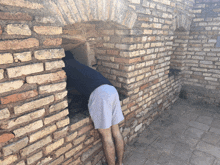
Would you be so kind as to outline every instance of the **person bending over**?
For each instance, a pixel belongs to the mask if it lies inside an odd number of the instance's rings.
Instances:
[[[66,71],[67,77],[67,81],[70,86],[75,88],[78,92],[87,97],[88,101],[88,107],[89,113],[94,124],[95,129],[97,129],[101,136],[104,153],[107,161],[108,165],[122,165],[123,158],[124,152],[124,141],[119,129],[118,123],[125,119],[124,118],[120,104],[119,96],[117,91],[115,87],[100,73],[93,69],[75,60],[71,52],[67,50],[66,56],[63,60],[65,64],[65,68],[62,68]],[[115,157],[117,154],[117,162],[115,162]]]

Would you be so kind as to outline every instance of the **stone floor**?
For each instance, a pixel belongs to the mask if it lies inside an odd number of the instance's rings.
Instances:
[[[220,107],[209,105],[204,104],[200,102],[189,102],[189,100],[178,99],[175,103],[170,110],[165,111],[163,115],[158,118],[144,131],[128,145],[126,146],[125,150],[124,165],[220,165]]]

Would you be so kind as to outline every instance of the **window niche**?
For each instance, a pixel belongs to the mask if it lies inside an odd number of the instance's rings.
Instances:
[[[73,58],[74,58],[81,63],[90,67],[98,71],[98,66],[97,61],[95,57],[95,50],[94,50],[96,45],[95,38],[93,38],[90,40],[86,40],[82,39],[83,37],[78,38],[80,37],[75,38],[71,36],[65,35],[63,35],[62,42],[62,47],[64,48],[66,56],[64,57],[66,61],[67,60]],[[74,89],[68,81],[68,76],[67,78],[67,86],[68,96],[67,94],[68,100],[68,105],[70,122],[73,123],[77,122],[89,116],[88,105],[88,100],[75,89]],[[127,97],[126,96],[119,92],[119,99],[122,100]],[[71,56],[67,55],[68,50],[69,51],[71,52]],[[119,91],[117,88],[116,89]]]
[[[181,26],[177,28],[176,29],[174,33],[173,48],[173,53],[171,55],[171,59],[169,73],[169,77],[174,76],[174,77],[178,77],[183,73],[181,72],[185,69],[185,65],[184,61],[186,58],[186,52],[188,43],[189,35],[189,31],[188,31],[183,27]]]
[[[74,123],[84,118],[89,116],[88,108],[87,103],[88,105],[88,100],[82,95],[74,88],[71,85],[67,76],[67,89],[68,93],[67,95],[68,99],[68,103],[69,115],[71,123]],[[73,58],[74,58],[81,63],[88,66],[93,67],[90,65],[89,58],[87,58],[87,45],[85,41],[78,40],[69,38],[63,38],[62,41],[62,47],[63,47],[65,51],[65,55],[67,55],[62,59],[69,60]],[[93,69],[96,69],[94,66]],[[67,52],[71,52],[71,54],[69,53]]]

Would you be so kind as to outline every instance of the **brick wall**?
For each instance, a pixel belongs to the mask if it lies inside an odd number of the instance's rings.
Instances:
[[[177,75],[168,76],[171,66],[181,70],[187,67],[186,62],[181,60],[188,54],[180,54],[186,47],[185,43],[188,39],[183,36],[188,34],[192,16],[191,9],[194,1],[185,1],[131,0],[123,1],[109,0],[92,1],[85,0],[85,6],[79,0],[63,0],[38,2],[18,0],[14,1],[10,0],[6,1],[0,0],[1,11],[0,16],[0,103],[0,164],[17,164],[21,165],[44,164],[85,164],[90,165],[100,164],[104,161],[101,141],[98,133],[94,128],[90,117],[81,118],[77,116],[70,121],[67,101],[66,76],[62,68],[64,64],[61,58],[65,57],[64,50],[75,47],[82,42],[86,44],[87,54],[91,61],[91,65],[97,63],[97,70],[112,82],[119,92],[127,96],[120,101],[125,118],[120,124],[120,129],[127,144],[147,127],[154,119],[177,100],[182,84],[181,76]],[[176,31],[183,27],[187,31],[183,33]],[[68,45],[69,40],[73,41]]]
[[[218,104],[220,103],[219,95],[220,95],[219,91],[220,87],[220,48],[216,46],[217,44],[217,37],[220,36],[220,11],[219,4],[220,6],[220,1],[216,0],[208,1],[198,0],[195,4],[193,10],[195,17],[192,22],[190,33],[185,61],[185,65],[186,65],[185,69],[184,80],[185,88],[192,89],[192,86],[196,86],[198,88],[203,90],[202,95],[199,91],[201,90],[187,90],[190,98],[193,94],[195,98],[199,98],[208,102]]]

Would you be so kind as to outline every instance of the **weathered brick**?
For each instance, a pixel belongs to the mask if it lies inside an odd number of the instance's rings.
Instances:
[[[82,154],[81,160],[84,162],[85,160],[91,156],[93,155],[91,154],[94,154],[97,150],[101,149],[102,145],[102,143],[98,142],[100,143],[98,143],[92,147]]]
[[[140,4],[140,0],[129,0],[129,2],[136,4]]]
[[[72,164],[80,164],[81,162],[80,157],[77,158],[77,159],[72,162]]]
[[[16,164],[17,165],[25,165],[25,164],[24,160],[21,161]]]
[[[20,7],[24,8],[35,9],[40,9],[45,7],[42,5],[43,4],[28,2],[30,1],[19,0],[13,1],[15,0],[10,0],[4,1],[6,0],[0,0],[0,4],[5,5]]]
[[[37,22],[46,24],[49,23],[55,23],[56,21],[56,19],[52,17],[45,17],[35,16],[36,23]]]
[[[17,114],[23,113],[31,110],[37,108],[39,108],[50,103],[54,101],[54,97],[53,95],[48,97],[47,97],[32,101],[24,104],[20,106],[15,106],[14,109],[14,113]]]
[[[78,122],[73,124],[73,125],[70,126],[70,130],[72,131],[75,130],[80,127],[84,125],[85,124],[89,123],[89,117],[88,117],[84,119],[79,121]]]
[[[61,60],[58,61],[48,62],[45,63],[45,69],[48,70],[57,69],[65,67],[65,63]]]
[[[65,101],[63,101],[54,105],[51,105],[49,109],[49,112],[52,113],[52,112],[62,110],[68,106],[68,103],[66,99]]]
[[[55,100],[57,100],[55,101],[60,100],[67,96],[67,91],[63,91],[65,92],[56,93],[55,96]]]
[[[39,60],[52,59],[62,58],[66,56],[65,55],[64,49],[50,49],[48,50],[39,50],[34,52],[34,54],[35,58]]]
[[[40,152],[39,152],[28,158],[27,159],[27,163],[28,165],[33,163],[37,161],[38,160],[43,157],[43,154],[41,150]]]
[[[0,160],[0,164],[3,165],[8,165],[14,162],[18,159],[17,155],[11,155],[7,157],[3,160]]]
[[[27,133],[31,132],[40,128],[43,127],[43,123],[42,120],[39,120],[35,122],[21,128],[14,130],[13,132],[15,135],[15,137],[19,137]]]
[[[12,35],[24,35],[29,36],[31,35],[31,31],[28,25],[22,24],[9,24],[7,25],[5,31],[6,29],[7,34]]]
[[[6,64],[13,63],[13,57],[11,53],[3,53],[5,54],[0,54],[0,64]],[[0,49],[1,49],[1,48],[0,47]]]
[[[90,131],[90,135],[96,139],[100,139],[101,141],[100,136],[100,135],[97,129],[93,129]],[[94,144],[94,143],[93,142],[93,144]]]
[[[5,119],[10,117],[10,113],[8,109],[9,108],[4,108],[6,109],[1,109],[0,112],[0,120]]]
[[[58,148],[62,145],[64,144],[64,138],[61,139],[49,145],[45,148],[45,152],[44,152],[46,155]]]
[[[27,84],[28,83],[35,83],[39,84],[50,83],[54,81],[56,81],[66,78],[66,74],[65,71],[58,71],[58,72],[46,74],[37,75],[33,76],[30,76],[26,77]]]
[[[10,133],[4,133],[0,135],[0,143],[4,143],[14,138],[15,137],[14,134]]]
[[[19,101],[22,100],[26,100],[26,99],[34,97],[38,95],[38,94],[37,90],[30,90],[32,91],[22,92],[24,93],[15,94],[3,97],[0,98],[1,104],[6,104]]]
[[[68,158],[72,156],[83,148],[83,144],[80,144],[80,145],[74,148],[66,153],[65,152],[65,157]]]
[[[94,128],[93,125],[90,124],[90,125],[82,127],[78,132],[78,136],[80,136],[85,133]]]
[[[31,55],[32,57],[31,52],[23,52],[21,53],[15,53],[13,54],[15,62],[24,62],[32,60],[32,59]]]
[[[142,90],[148,87],[150,85],[148,84],[144,84],[146,85],[142,85],[140,88],[140,90]]]
[[[30,135],[30,143],[34,142],[39,139],[40,139],[45,136],[52,133],[56,130],[57,130],[57,127],[54,125],[50,126],[49,126],[35,133]]]
[[[14,81],[8,82],[0,83],[0,93],[8,92],[11,91],[18,89],[24,84],[23,80],[16,80]]]
[[[4,156],[7,156],[11,154],[15,153],[26,146],[27,146],[28,142],[28,137],[26,137],[18,141],[4,147],[3,147],[2,151],[3,149]]]
[[[0,80],[4,78],[4,70],[2,69],[0,69]]]
[[[25,148],[21,150],[20,151],[22,157],[25,156],[29,155],[29,154],[38,149],[41,148],[51,142],[52,142],[52,138],[49,136],[45,138],[33,144],[32,144]]]
[[[15,40],[1,41],[0,44],[0,50],[14,50],[27,49],[37,47],[39,46],[39,41],[37,39],[33,38],[28,38],[30,39],[19,40]]]
[[[74,140],[73,143],[75,145],[77,145],[81,143],[85,140],[86,136],[87,135],[84,135]]]
[[[48,164],[49,165],[56,165],[61,164],[64,160],[64,156],[60,156],[59,158]]]
[[[41,117],[45,114],[45,109],[40,109],[42,110],[38,110],[34,112],[27,114],[24,115],[14,119],[8,121],[7,129],[8,127],[8,129],[18,125],[22,123],[28,122],[33,120],[34,119]]]
[[[151,30],[144,30],[144,34],[152,34],[154,32]]]
[[[49,93],[62,90],[66,89],[66,82],[62,82],[62,83],[53,84],[42,86],[39,87],[39,93],[42,94]]]
[[[53,135],[54,139],[58,139],[64,136],[66,136],[66,135],[68,131],[68,126],[58,131],[53,133]]]
[[[0,20],[19,20],[26,21],[30,21],[32,20],[32,16],[31,16],[27,13],[19,13],[21,12],[16,13],[4,12],[0,12]]]
[[[86,145],[88,145],[92,143],[93,141],[94,143],[94,137],[92,137],[90,138],[83,143]]]
[[[27,75],[34,73],[42,72],[44,70],[43,63],[35,63],[35,64],[20,66],[12,68],[8,68],[7,70],[9,78],[20,77],[18,76]]]
[[[2,33],[2,27],[0,25],[0,36]]]
[[[141,59],[140,57],[137,58],[130,59],[124,58],[115,58],[115,62],[119,63],[123,63],[128,64],[135,63],[142,60]]]
[[[51,155],[46,157],[45,157],[41,160],[37,162],[37,165],[41,165],[45,164],[49,162],[53,159]]]
[[[68,144],[63,147],[59,149],[55,152],[56,157],[58,157],[72,148],[72,144],[70,143]]]
[[[57,38],[53,39],[49,38],[47,39],[42,43],[46,46],[58,46],[62,44],[62,38]]]
[[[141,123],[135,127],[135,132],[136,132],[142,128],[142,123]]]
[[[69,124],[70,122],[69,116],[68,118],[58,121],[56,124],[58,128],[61,128]]]
[[[59,113],[49,117],[45,118],[44,123],[45,125],[57,120],[58,120],[63,117],[69,114],[69,112],[67,108],[66,110],[64,110],[60,112]]]
[[[62,165],[70,165],[70,163],[73,163],[73,158],[71,158],[67,159],[64,163],[63,161]]]
[[[57,35],[62,34],[62,27],[48,26],[34,26],[33,29],[36,33],[43,35]]]
[[[71,141],[77,137],[77,131],[67,136],[65,139],[67,142]]]
[[[119,55],[120,52],[117,50],[107,50],[107,54],[114,55]]]

